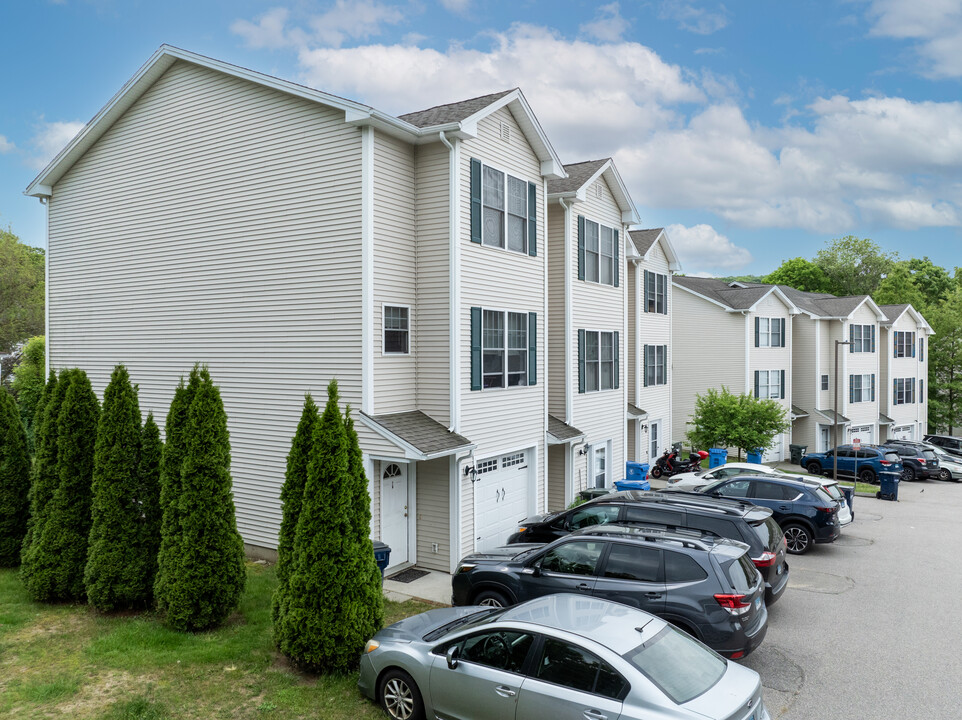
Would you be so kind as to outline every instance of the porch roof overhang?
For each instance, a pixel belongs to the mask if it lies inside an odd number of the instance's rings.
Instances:
[[[808,413],[803,409],[793,404],[791,406],[791,419],[793,420],[801,418],[809,417],[809,413]]]
[[[419,410],[413,410],[380,415],[369,415],[363,412],[359,412],[359,419],[364,425],[399,448],[406,459],[424,461],[470,451],[477,446],[462,435],[449,431],[445,426]]]
[[[585,438],[585,434],[581,431],[548,413],[548,445],[558,445],[579,442]]]
[[[880,413],[878,423],[880,426],[885,425],[894,425],[895,421],[887,415]]]
[[[639,420],[643,420],[648,418],[648,413],[642,409],[631,403],[627,403],[626,415],[628,419]]]
[[[843,415],[839,414],[837,416],[833,410],[828,410],[816,409],[812,412],[817,416],[816,418],[821,424],[836,425],[847,425],[851,423],[851,420]]]

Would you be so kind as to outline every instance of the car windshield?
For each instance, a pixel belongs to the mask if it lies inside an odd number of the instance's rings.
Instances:
[[[933,461],[937,459],[936,454],[931,450],[923,449],[921,452],[923,457],[928,461]]]
[[[833,499],[837,501],[843,500],[844,496],[839,487],[836,483],[822,485],[822,489]]]
[[[729,481],[726,479],[722,479],[720,480],[716,480],[706,485],[702,486],[697,489],[699,493],[704,493],[709,494],[722,485]]]
[[[678,704],[686,703],[711,689],[725,673],[728,662],[692,638],[668,625],[650,640],[623,655],[625,659],[640,671],[674,702]]]
[[[828,493],[824,487],[819,487],[812,490],[818,501],[822,502],[826,502],[830,507],[834,502],[841,499],[832,497],[830,493]]]
[[[423,640],[430,642],[438,639],[456,629],[460,629],[478,626],[492,622],[500,618],[503,613],[506,612],[506,608],[485,608],[477,612],[461,617],[434,630],[424,636]]]
[[[753,529],[761,540],[763,545],[767,550],[774,551],[784,535],[779,525],[770,517],[767,517],[760,521],[750,523]]]
[[[894,452],[884,452],[884,460],[891,463],[899,463],[901,462],[900,458],[898,454]]]
[[[734,589],[736,593],[749,594],[755,586],[759,573],[747,554],[743,554],[736,559],[729,563],[725,569]]]

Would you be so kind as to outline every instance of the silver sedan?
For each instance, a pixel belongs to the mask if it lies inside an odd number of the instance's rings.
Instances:
[[[364,695],[380,703],[392,720],[423,720],[427,717],[448,720],[542,719],[561,720],[771,720],[763,701],[758,673],[724,659],[668,623],[642,611],[602,599],[574,594],[554,594],[508,608],[464,607],[439,609],[413,616],[380,631],[369,641],[361,660],[359,688]]]

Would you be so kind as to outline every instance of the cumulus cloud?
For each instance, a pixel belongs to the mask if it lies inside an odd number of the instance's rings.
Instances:
[[[258,17],[256,22],[240,19],[235,21],[230,28],[232,32],[244,38],[248,47],[259,49],[263,48],[274,49],[288,46],[294,43],[294,39],[289,36],[285,26],[290,12],[286,9],[278,7],[270,10]]]
[[[0,134],[0,155],[8,152],[12,152],[16,147],[14,143],[10,141],[8,141],[6,137]]]
[[[704,268],[716,268],[728,270],[740,269],[751,263],[753,259],[751,253],[746,249],[736,245],[727,237],[719,233],[709,224],[699,224],[689,227],[679,224],[667,226],[666,231],[674,248],[678,253],[683,267],[705,272]]]
[[[455,13],[462,14],[466,12],[470,5],[470,0],[441,0],[441,5],[448,10]]]
[[[50,123],[42,120],[30,141],[33,152],[27,162],[37,170],[43,169],[84,127],[85,123],[76,121],[72,122],[55,121]]]
[[[707,35],[723,29],[728,23],[728,12],[723,5],[718,5],[717,9],[712,11],[683,0],[662,0],[659,11],[659,16],[664,19],[673,20],[677,22],[679,28],[698,34]]]
[[[869,16],[874,23],[871,30],[871,35],[915,41],[917,51],[921,59],[923,72],[933,77],[942,78],[962,77],[962,5],[956,0],[927,0],[923,3],[916,0],[872,0],[869,7]]]
[[[621,17],[619,4],[616,2],[600,7],[595,17],[591,22],[581,25],[579,29],[580,34],[605,42],[616,42],[620,41],[630,24],[627,20]]]

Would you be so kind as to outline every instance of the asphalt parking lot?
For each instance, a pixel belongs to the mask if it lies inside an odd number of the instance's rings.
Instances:
[[[743,663],[761,673],[767,705],[773,717],[785,720],[812,720],[816,718],[962,719],[962,484],[922,481],[901,484],[899,503],[855,497],[855,520],[834,544],[817,546],[805,556],[790,556],[791,581],[785,595],[771,608],[768,634],[762,646]]]

